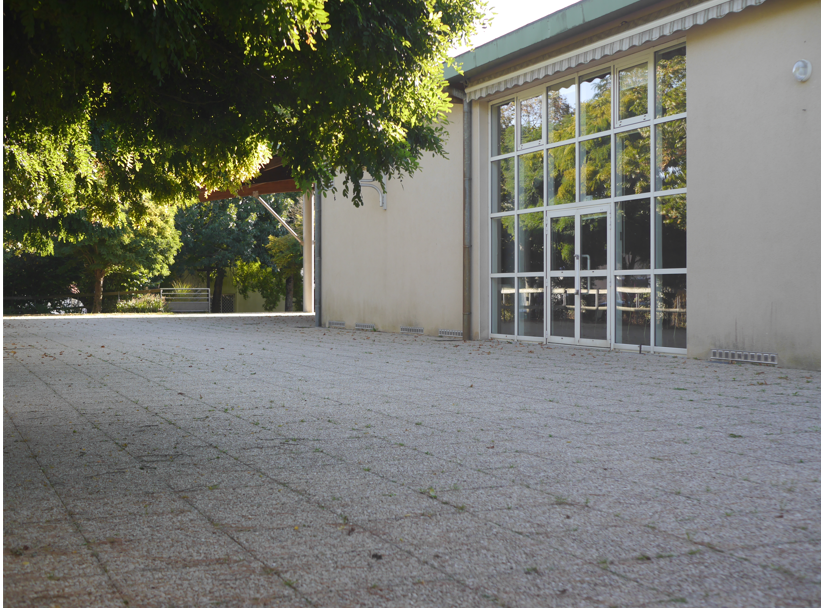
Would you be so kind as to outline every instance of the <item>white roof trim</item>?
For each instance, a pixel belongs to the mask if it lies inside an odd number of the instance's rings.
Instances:
[[[748,7],[762,4],[766,0],[711,0],[631,30],[573,51],[570,53],[498,78],[466,88],[467,101],[472,101],[514,87],[526,84],[601,58],[645,44],[704,23],[713,19],[721,18],[731,13],[737,13]]]

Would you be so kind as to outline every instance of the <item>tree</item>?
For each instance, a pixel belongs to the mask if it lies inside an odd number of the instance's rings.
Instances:
[[[107,226],[88,220],[85,211],[79,211],[64,220],[67,232],[63,240],[55,243],[54,250],[57,257],[75,257],[83,261],[86,273],[92,276],[94,295],[92,313],[102,312],[102,295],[105,276],[116,272],[139,284],[145,284],[155,277],[168,275],[171,264],[180,246],[179,234],[174,227],[172,209],[154,206],[138,221],[127,218],[115,226]]]
[[[133,198],[162,204],[179,203],[199,191],[235,188],[275,154],[283,158],[299,184],[330,188],[335,173],[345,174],[345,194],[352,187],[355,205],[361,202],[359,181],[366,171],[377,180],[414,172],[423,152],[443,153],[443,125],[450,102],[443,90],[442,63],[449,49],[473,31],[482,7],[473,0],[282,0],[277,2],[197,0],[183,2],[132,0],[8,0],[4,5],[4,215],[19,214],[29,220],[29,231],[36,231],[41,223],[86,207],[89,220],[116,223],[117,211],[130,204],[135,215],[144,211]],[[83,197],[99,172],[105,172],[107,186],[117,185],[121,197]],[[29,245],[37,246],[37,236],[28,238]]]
[[[183,245],[174,267],[175,274],[181,275],[188,271],[199,274],[210,289],[213,279],[212,302],[212,311],[218,312],[221,299],[223,283],[228,271],[232,271],[239,293],[246,298],[250,291],[260,291],[265,301],[265,309],[274,310],[285,291],[284,277],[276,276],[277,269],[266,247],[269,237],[285,234],[285,230],[255,199],[231,199],[200,203],[178,211],[176,218],[176,225],[180,231]],[[297,195],[266,195],[265,200],[281,214],[288,215],[289,208],[300,205]]]
[[[273,262],[276,266],[278,275],[284,280],[285,288],[285,311],[294,311],[294,304],[295,286],[301,286],[299,279],[303,270],[303,252],[302,245],[290,234],[278,236],[271,235],[266,247],[271,256]],[[292,218],[296,232],[302,231],[302,215],[299,205],[291,205],[284,215],[285,218]]]

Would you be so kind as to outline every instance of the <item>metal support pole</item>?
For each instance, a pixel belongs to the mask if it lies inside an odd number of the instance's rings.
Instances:
[[[472,102],[464,98],[463,105],[463,224],[464,228],[463,241],[463,315],[462,332],[464,341],[471,340],[472,325],[471,276],[471,241],[472,219],[471,214],[472,178]]]
[[[313,191],[307,191],[303,193],[303,312],[313,312],[314,306],[314,278],[313,255],[314,240],[313,229]]]
[[[319,185],[316,186],[315,200],[314,221],[315,225],[314,248],[314,303],[315,323],[317,327],[322,327],[322,274],[321,255],[322,233],[321,215],[322,203],[322,193]]]

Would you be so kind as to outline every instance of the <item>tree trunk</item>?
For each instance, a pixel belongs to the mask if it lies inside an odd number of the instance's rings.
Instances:
[[[285,297],[285,304],[284,304],[286,312],[292,312],[294,304],[294,276],[292,275],[285,279],[285,286],[286,290]]]
[[[106,272],[104,269],[94,269],[94,293],[92,314],[98,314],[102,312],[102,303],[103,283]]]
[[[217,268],[214,284],[211,310],[212,313],[217,313],[221,312],[221,300],[223,283],[225,275],[225,268]]]

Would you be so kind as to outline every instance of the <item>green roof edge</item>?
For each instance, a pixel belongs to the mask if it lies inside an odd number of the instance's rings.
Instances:
[[[583,0],[515,30],[454,58],[457,64],[461,65],[464,75],[459,74],[454,67],[445,65],[444,78],[454,84],[473,74],[488,70],[502,63],[527,54],[539,46],[560,41],[593,28],[607,21],[614,20],[625,14],[640,9],[658,2],[658,0]]]

